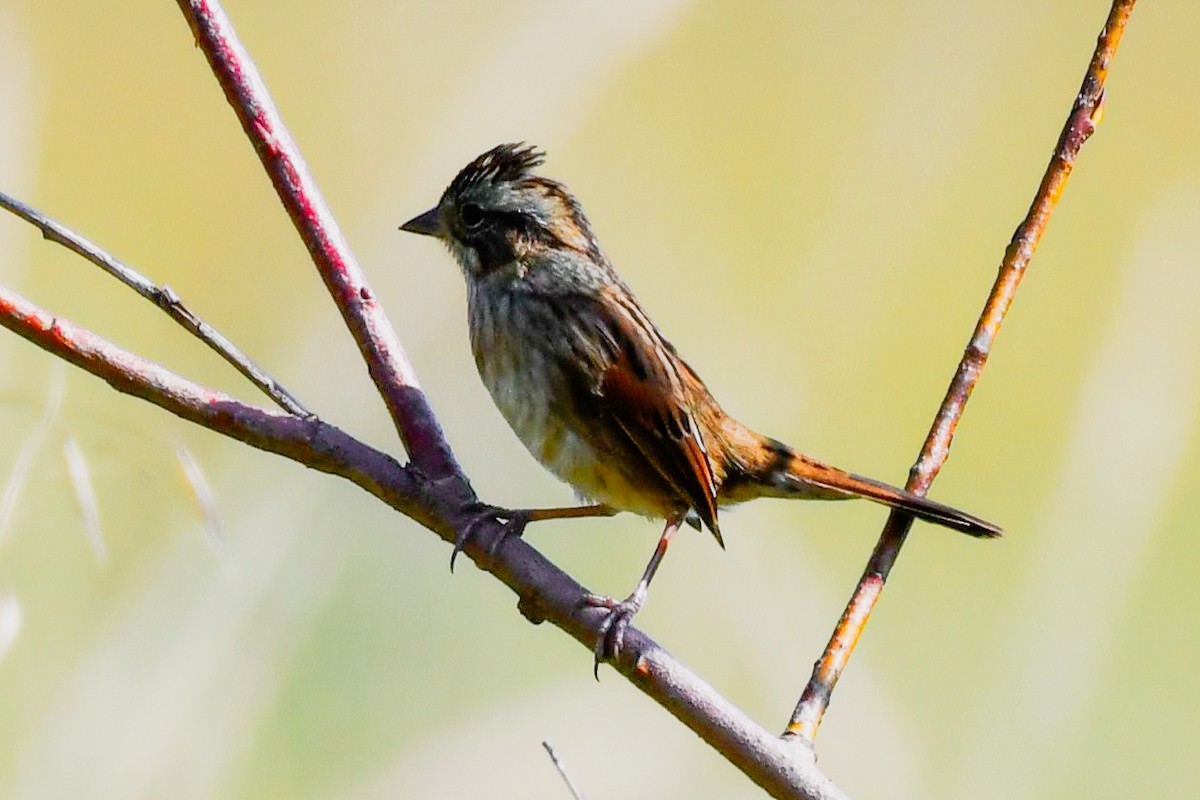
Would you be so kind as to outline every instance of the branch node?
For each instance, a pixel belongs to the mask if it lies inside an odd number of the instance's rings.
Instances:
[[[520,597],[517,604],[518,611],[533,625],[539,625],[546,621],[546,614],[541,602],[534,594],[527,594]]]
[[[181,304],[181,300],[177,293],[167,284],[162,284],[159,288],[156,294],[157,304],[162,308],[166,309],[172,307],[176,307]]]

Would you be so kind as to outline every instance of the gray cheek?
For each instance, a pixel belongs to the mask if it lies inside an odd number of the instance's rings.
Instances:
[[[464,273],[469,278],[478,277],[481,273],[480,259],[477,251],[450,238],[447,242],[450,251]]]

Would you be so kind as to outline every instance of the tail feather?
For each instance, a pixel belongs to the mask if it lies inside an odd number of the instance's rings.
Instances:
[[[979,538],[995,538],[1002,535],[1002,529],[997,525],[952,507],[879,481],[825,466],[821,474],[806,476],[803,480],[823,487],[845,492],[905,511],[920,519]]]
[[[764,437],[762,452],[764,456],[763,462],[752,466],[729,486],[729,500],[735,502],[749,498],[752,494],[819,499],[842,499],[860,497],[910,513],[920,519],[980,538],[994,538],[1002,535],[1002,529],[997,525],[965,512],[888,484],[841,470],[810,458],[779,442]],[[751,489],[743,481],[748,478],[755,488]]]

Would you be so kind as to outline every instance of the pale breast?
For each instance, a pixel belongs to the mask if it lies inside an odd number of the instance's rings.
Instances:
[[[621,432],[609,428],[613,423],[600,417],[595,408],[581,408],[581,373],[571,368],[571,348],[564,339],[573,333],[558,320],[550,320],[536,310],[521,307],[524,298],[506,293],[471,292],[469,308],[472,351],[483,382],[502,415],[531,454],[551,473],[571,485],[582,498],[658,519],[672,512],[680,503]],[[516,317],[525,321],[519,325],[511,323]]]

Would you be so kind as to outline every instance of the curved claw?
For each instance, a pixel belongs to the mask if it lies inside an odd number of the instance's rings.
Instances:
[[[586,594],[581,600],[581,605],[608,609],[608,613],[599,626],[597,642],[594,648],[594,675],[598,681],[598,672],[600,664],[605,661],[614,661],[619,657],[624,645],[624,633],[644,601],[644,592],[635,592],[633,595],[619,602],[608,596]]]
[[[521,536],[530,519],[526,510],[513,510],[482,503],[475,504],[479,510],[463,527],[456,537],[453,547],[450,562],[450,569],[453,574],[458,554],[462,552],[480,524],[490,521],[499,522],[502,526],[502,533],[494,542],[489,550],[489,555],[494,555],[509,536]]]

